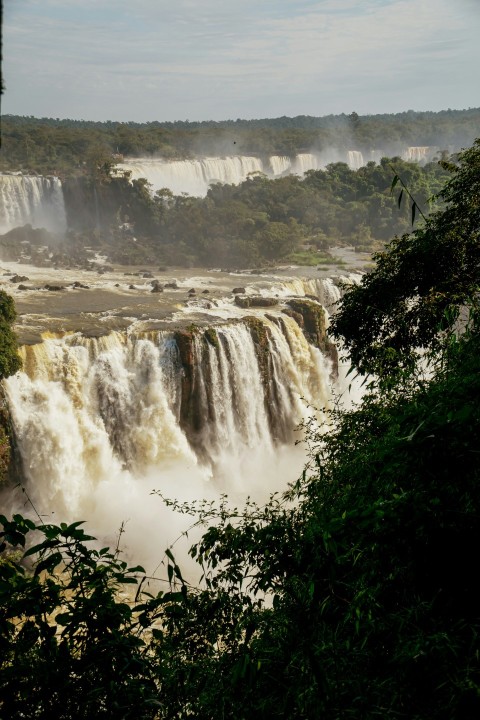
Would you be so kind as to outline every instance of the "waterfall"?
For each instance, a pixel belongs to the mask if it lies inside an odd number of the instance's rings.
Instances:
[[[360,151],[349,150],[347,154],[347,160],[349,167],[353,170],[357,170],[365,165],[363,156]]]
[[[408,147],[402,156],[405,161],[413,162],[417,162],[426,161],[429,153],[431,149],[429,146],[419,146],[415,147]]]
[[[61,181],[56,177],[43,177],[8,174],[0,174],[0,233],[4,233],[16,227],[29,224],[36,228],[44,228],[51,232],[60,234],[65,232],[67,224]]]
[[[341,152],[332,148],[321,152],[301,153],[293,157],[274,155],[264,162],[260,158],[248,156],[212,157],[185,160],[169,161],[158,158],[129,158],[116,166],[117,173],[130,172],[132,179],[146,178],[151,185],[153,192],[167,187],[175,194],[185,193],[195,196],[205,196],[210,184],[217,182],[225,184],[238,184],[246,180],[250,174],[260,172],[273,178],[290,173],[303,176],[306,171],[322,169],[331,163],[347,161],[352,169],[357,169],[365,164],[362,153],[358,151]]]
[[[291,170],[292,164],[291,158],[287,156],[271,156],[269,159],[271,174],[274,176],[279,176],[284,174]]]
[[[214,157],[193,160],[167,161],[146,158],[132,159],[117,165],[117,172],[130,171],[132,179],[145,178],[151,183],[153,191],[168,187],[174,194],[186,193],[196,196],[202,196],[206,195],[209,185],[216,182],[227,184],[238,184],[246,179],[250,173],[265,172],[261,160],[255,157],[236,156],[222,158]]]
[[[315,170],[324,167],[324,164],[321,160],[319,156],[309,153],[303,153],[296,156],[292,165],[292,172],[302,176],[303,174],[309,170]]]
[[[80,334],[45,338],[42,343],[21,348],[24,370],[4,381],[29,494],[41,513],[51,513],[65,521],[93,516],[100,527],[99,513],[109,515],[111,504],[118,506],[116,518],[132,511],[139,493],[156,487],[179,497],[187,488],[200,497],[216,488],[220,492],[278,489],[278,479],[291,465],[295,425],[311,411],[308,405],[327,406],[330,400],[330,361],[306,341],[303,331],[291,317],[253,317],[196,330],[156,331],[140,334],[113,332],[101,338],[87,338]],[[296,471],[302,466],[303,455],[295,454]]]
[[[209,185],[215,182],[227,184],[238,184],[246,180],[249,174],[261,172],[270,177],[277,177],[289,172],[302,176],[305,172],[325,167],[328,163],[337,161],[340,157],[337,153],[302,153],[293,158],[285,156],[272,156],[264,164],[260,158],[246,156],[214,157],[190,160],[169,161],[152,158],[128,159],[116,166],[117,172],[131,172],[131,179],[146,178],[151,185],[153,192],[163,188],[168,188],[175,194],[185,193],[196,196],[206,196]]]

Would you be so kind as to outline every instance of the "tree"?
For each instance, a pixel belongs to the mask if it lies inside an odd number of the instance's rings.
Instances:
[[[376,267],[359,286],[353,287],[345,295],[341,308],[332,321],[332,333],[337,338],[343,338],[353,363],[361,372],[385,375],[397,369],[414,368],[421,351],[437,349],[443,333],[449,331],[458,320],[462,307],[477,295],[480,284],[480,206],[478,200],[480,192],[480,140],[471,148],[461,154],[457,165],[450,165],[453,176],[438,196],[446,203],[446,208],[430,215],[422,227],[409,234],[394,238],[385,251],[375,255]]]
[[[0,562],[0,714],[4,717],[71,719],[76,718],[155,718],[159,706],[158,687],[152,674],[152,663],[145,651],[145,642],[137,631],[151,622],[145,619],[147,609],[128,601],[127,588],[137,584],[137,576],[145,571],[139,567],[131,568],[106,548],[97,550],[87,545],[93,539],[82,530],[80,522],[59,526],[39,524],[15,514],[11,521],[0,515],[0,548],[2,555]]]
[[[12,328],[16,315],[13,298],[3,291],[0,291],[0,379],[10,376],[19,370],[21,366],[21,361],[18,352],[17,338]]]

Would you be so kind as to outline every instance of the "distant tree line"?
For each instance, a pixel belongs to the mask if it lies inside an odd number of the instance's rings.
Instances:
[[[406,146],[437,146],[441,149],[457,150],[470,145],[480,132],[480,108],[465,110],[448,110],[440,112],[406,112],[397,114],[360,116],[356,113],[318,117],[301,116],[271,119],[192,122],[173,122],[125,123],[110,121],[100,122],[5,115],[2,122],[2,148],[0,169],[63,175],[84,174],[93,158],[118,154],[125,156],[160,156],[168,160],[203,155],[252,155],[263,157],[274,155],[293,156],[300,152],[337,148],[343,151],[354,149],[367,153],[377,149],[387,154],[400,154]]]

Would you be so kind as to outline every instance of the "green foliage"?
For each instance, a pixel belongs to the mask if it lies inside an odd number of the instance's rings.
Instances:
[[[137,632],[144,622],[145,608],[128,601],[128,587],[137,585],[138,574],[144,572],[141,567],[130,568],[106,548],[99,550],[89,548],[87,544],[92,538],[85,534],[79,522],[66,526],[37,525],[17,514],[11,521],[0,515],[3,558],[0,564],[0,712],[2,717],[47,718],[150,718],[156,716],[157,688],[145,650],[145,642]],[[26,548],[19,557],[13,551]],[[32,545],[31,533],[38,536]]]
[[[310,171],[302,178],[291,176],[270,180],[262,176],[254,176],[238,186],[213,184],[204,199],[160,191],[153,196],[145,179],[130,181],[127,175],[101,180],[86,189],[83,201],[77,207],[80,181],[65,181],[64,188],[71,223],[77,231],[93,230],[100,223],[102,250],[114,262],[132,263],[143,262],[246,267],[278,262],[292,262],[292,255],[300,258],[310,248],[326,249],[334,243],[349,244],[365,250],[381,247],[392,234],[410,230],[411,216],[408,209],[398,210],[390,191],[392,170],[387,160],[378,166],[372,163],[356,172],[343,163],[330,164],[324,171]],[[439,191],[449,173],[436,162],[422,168],[396,158],[396,167],[411,187],[418,202],[426,206],[428,198]],[[315,265],[319,260],[310,249],[308,258]],[[130,228],[124,232],[121,224],[126,217]]]
[[[436,350],[442,340],[442,334],[451,329],[457,321],[463,305],[476,296],[480,283],[480,210],[478,200],[480,189],[480,141],[477,140],[472,148],[462,153],[457,166],[450,166],[454,175],[439,195],[446,208],[430,215],[421,226],[411,234],[394,238],[385,251],[375,256],[376,266],[360,286],[351,288],[344,298],[340,311],[333,320],[332,329],[334,336],[343,338],[355,366],[361,371],[386,375],[397,369],[416,367],[419,350]]]
[[[399,155],[406,146],[417,145],[448,147],[452,145],[463,147],[470,145],[479,132],[480,110],[474,108],[462,111],[450,110],[439,112],[407,112],[390,115],[359,116],[354,112],[349,115],[314,117],[304,116],[235,121],[122,123],[113,121],[101,122],[47,118],[24,117],[8,115],[2,118],[2,159],[3,169],[35,171],[44,174],[83,174],[88,168],[83,164],[94,149],[96,155],[137,156],[156,156],[173,159],[204,155],[227,155],[240,154],[266,157],[270,155],[292,156],[298,153],[334,147],[345,150],[355,149],[367,152],[376,147],[388,148]]]
[[[12,325],[15,321],[16,315],[13,298],[3,291],[0,290],[0,379],[10,376],[19,370],[21,366],[21,361],[17,351],[17,341],[16,336],[12,329]]]

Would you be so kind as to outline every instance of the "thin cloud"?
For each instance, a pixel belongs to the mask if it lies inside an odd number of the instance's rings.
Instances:
[[[80,116],[95,119],[189,119],[268,116],[275,114],[317,114],[346,111],[372,112],[393,111],[414,107],[421,109],[475,105],[478,101],[469,80],[472,68],[480,62],[478,42],[480,19],[469,0],[460,0],[454,5],[448,0],[302,0],[246,0],[242,2],[177,0],[175,4],[161,0],[69,0],[68,4],[60,0],[6,0],[4,24],[4,69],[7,82],[4,112],[61,116]],[[161,102],[151,94],[162,93]]]

